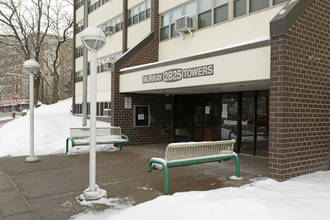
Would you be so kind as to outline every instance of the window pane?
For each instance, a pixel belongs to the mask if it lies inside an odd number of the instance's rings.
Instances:
[[[273,4],[275,5],[278,4],[288,1],[289,0],[274,0]]]
[[[174,37],[179,35],[179,33],[175,31],[175,24],[173,24],[175,23],[171,24],[171,37]]]
[[[161,27],[168,26],[169,24],[169,13],[164,14],[161,18]]]
[[[201,28],[206,27],[211,25],[211,11],[206,11],[208,12],[205,12],[201,14],[198,15],[198,27]]]
[[[214,23],[218,23],[223,21],[228,20],[228,4],[226,4],[217,8],[215,8],[214,13]]]
[[[147,0],[146,5],[148,6],[145,8],[150,9],[151,7],[151,0]]]
[[[199,0],[199,6],[198,4],[199,8],[198,6],[198,12],[203,12],[211,9],[212,5],[212,4],[211,0]]]
[[[216,7],[226,4],[228,4],[228,0],[214,0],[214,6]]]
[[[178,9],[174,9],[171,13],[171,23],[174,23],[176,18],[182,17],[181,16],[181,8],[176,8]]]
[[[150,8],[146,10],[146,18],[149,18],[150,16]]]
[[[168,39],[169,37],[169,26],[167,26],[160,29],[160,40]]]
[[[144,11],[145,11],[145,3],[141,3],[139,6],[140,10],[140,13]]]
[[[139,7],[139,12],[140,12],[139,16],[139,20],[141,21],[145,19],[145,2],[144,2],[140,4]]]
[[[196,14],[196,1],[194,1],[189,3],[185,5],[184,6],[184,15],[189,15],[191,16]]]
[[[138,15],[134,15],[136,16],[133,16],[133,24],[139,23],[138,22],[139,20]]]
[[[102,101],[100,104],[100,115],[103,116],[104,114],[104,104]]]
[[[238,0],[234,1],[234,17],[236,17],[246,14],[246,0]]]
[[[142,21],[145,19],[145,11],[144,11],[140,13],[139,16],[139,20]]]
[[[137,5],[134,9],[133,7],[133,16],[138,14],[139,10]]]
[[[269,7],[269,0],[250,0],[250,6],[249,11],[252,12],[263,9],[264,8]]]

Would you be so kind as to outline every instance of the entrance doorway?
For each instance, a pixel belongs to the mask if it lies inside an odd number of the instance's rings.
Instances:
[[[256,91],[254,92],[244,92],[221,94],[189,95],[175,96],[174,101],[174,133],[173,138],[174,142],[191,141],[203,141],[222,140],[235,139],[237,143],[236,142],[235,151],[253,155],[268,156],[268,133],[269,91]]]

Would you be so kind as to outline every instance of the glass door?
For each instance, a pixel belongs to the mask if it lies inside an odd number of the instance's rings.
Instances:
[[[268,156],[269,131],[269,93],[267,92],[260,92],[258,93],[257,102],[257,107],[256,136],[256,152],[255,154],[259,156]]]
[[[173,141],[176,142],[184,142],[191,141],[192,139],[192,119],[191,121],[192,115],[192,105],[191,100],[192,100],[191,96],[175,96],[174,101],[174,117],[173,115],[174,121],[174,130]]]
[[[221,105],[221,131],[220,129],[221,135],[221,140],[224,140],[237,139],[238,129],[237,123],[238,119],[238,98],[237,94],[224,94],[223,96],[222,94]]]
[[[255,123],[254,119],[255,111],[255,92],[250,92],[252,93],[243,93],[242,96],[241,127],[241,141],[240,152],[250,154],[255,154]]]
[[[197,97],[193,97],[193,103],[192,107],[193,111],[193,115],[192,128],[193,132],[192,137],[193,135],[193,141],[200,141],[204,140],[204,125],[205,115],[204,108],[204,104],[203,100],[201,96],[195,96]]]
[[[205,116],[204,121],[204,127],[203,125],[204,131],[203,130],[204,135],[204,139],[202,140],[207,141],[220,140],[220,121],[219,96],[217,95],[206,95],[204,98],[204,112]]]
[[[219,105],[218,100],[219,102],[219,95],[202,95],[198,96],[192,96],[192,101],[191,99],[192,105],[192,141],[207,141],[220,140],[219,129],[220,131]]]

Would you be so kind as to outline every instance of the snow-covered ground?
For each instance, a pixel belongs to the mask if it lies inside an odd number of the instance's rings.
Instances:
[[[124,220],[139,219],[150,220],[156,219],[160,220],[179,219],[223,219],[240,220],[244,219],[263,220],[277,220],[281,219],[300,220],[330,219],[330,171],[323,171],[294,178],[284,182],[278,182],[269,178],[254,179],[252,184],[234,188],[230,187],[201,192],[197,191],[178,193],[166,196],[162,196],[145,203],[133,206],[134,201],[125,201],[115,198],[105,198],[92,202],[82,201],[81,205],[93,207],[94,204],[104,204],[111,207],[103,212],[96,213],[91,211],[87,213],[82,213],[71,218],[77,220]],[[81,127],[82,118],[73,116],[70,112],[71,98],[52,105],[44,105],[35,110],[35,151],[37,155],[64,153],[65,140],[69,135],[69,127]],[[0,129],[0,157],[29,155],[29,115],[12,120]],[[109,126],[109,124],[98,122],[98,126]]]
[[[250,220],[301,220],[330,219],[330,171],[322,171],[302,176],[283,182],[279,182],[269,178],[255,179],[253,183],[240,187],[228,187],[215,190],[205,191],[197,191],[178,193],[168,196],[161,196],[153,200],[131,207],[127,208],[120,212],[115,209],[109,209],[103,212],[96,214],[91,212],[78,215],[72,218],[75,220],[125,220],[137,219],[150,220],[189,219],[196,220],[202,219],[217,220],[221,219],[240,220],[245,219]],[[105,198],[104,203],[110,203]]]
[[[70,133],[69,131],[70,127],[81,127],[82,123],[82,118],[80,117],[73,116],[70,111],[72,99],[67,99],[52,105],[43,105],[34,110],[34,126],[35,130],[34,132],[35,136],[34,138],[35,154],[39,155],[56,154],[65,152],[65,142]],[[29,131],[30,122],[29,111],[26,116],[17,118],[11,121],[0,128],[0,157],[7,156],[18,156],[29,155],[30,149],[30,129]],[[87,146],[78,148],[77,147],[69,149],[75,151],[79,150],[79,152],[84,151]],[[97,121],[97,126],[109,126],[109,123],[101,122]],[[106,146],[99,146],[104,148]]]

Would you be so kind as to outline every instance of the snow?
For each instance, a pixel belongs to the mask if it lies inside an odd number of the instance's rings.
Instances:
[[[80,117],[73,116],[70,111],[71,107],[72,99],[67,99],[52,105],[44,105],[34,110],[34,132],[35,136],[34,138],[35,154],[40,155],[44,155],[64,153],[65,151],[65,142],[70,133],[70,127],[81,127],[82,123],[82,118]],[[9,156],[18,156],[29,155],[30,149],[30,133],[29,129],[30,121],[29,113],[25,116],[17,118],[11,121],[0,128],[0,157]],[[82,146],[69,149],[75,152],[88,152],[88,146]],[[105,150],[105,148],[109,148],[109,150],[116,150],[112,145],[100,145],[98,149],[101,150]],[[102,127],[110,126],[109,123],[101,122],[97,121],[97,126],[104,126]]]
[[[103,198],[96,201],[78,201],[81,205],[90,207],[88,213],[82,213],[72,217],[71,220],[125,220],[138,219],[151,220],[156,219],[160,220],[177,219],[223,219],[240,220],[244,219],[263,220],[269,220],[288,219],[293,220],[330,219],[330,171],[321,171],[314,173],[297,177],[284,182],[279,182],[272,179],[263,177],[251,179],[252,183],[239,187],[229,187],[206,191],[193,191],[176,193],[172,195],[160,196],[150,201],[134,206],[134,199],[129,196],[122,198]],[[43,105],[35,111],[35,154],[56,154],[65,152],[65,139],[69,135],[69,127],[79,127],[82,121],[82,117],[75,117],[70,112],[71,98],[52,105]],[[20,156],[29,154],[29,116],[24,116],[13,120],[0,128],[0,156]],[[110,208],[100,212],[93,211],[93,205],[103,204]],[[64,209],[70,209],[72,204],[67,201],[60,206]],[[149,185],[141,187],[146,190],[153,190]],[[98,126],[109,126],[109,124],[98,122]]]
[[[117,220],[124,220],[139,219],[150,220],[155,219],[159,220],[178,219],[208,219],[212,220],[225,219],[237,220],[246,219],[260,220],[297,219],[301,220],[322,219],[329,219],[330,213],[330,171],[321,171],[318,172],[294,178],[284,182],[280,182],[267,178],[254,179],[255,182],[241,187],[229,187],[206,191],[195,191],[178,193],[168,196],[160,196],[153,200],[125,209],[120,212],[111,212],[110,209],[100,213],[81,215],[73,217],[74,220],[92,219]]]

